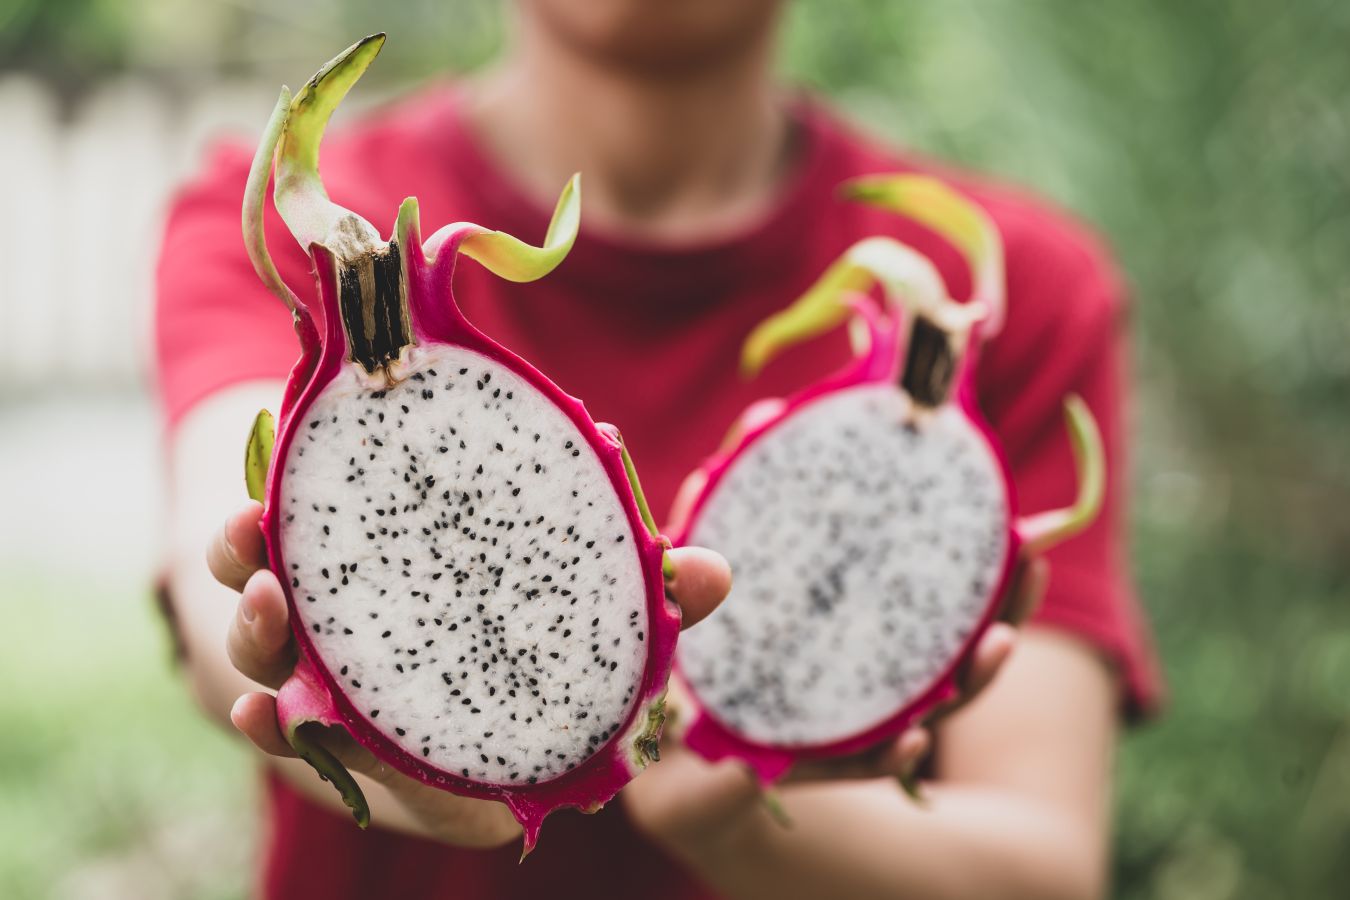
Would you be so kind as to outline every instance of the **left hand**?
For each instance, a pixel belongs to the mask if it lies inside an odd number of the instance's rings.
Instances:
[[[716,844],[730,832],[767,815],[760,785],[744,766],[731,759],[712,764],[688,749],[680,739],[682,714],[690,708],[690,701],[673,680],[667,706],[669,718],[662,741],[661,758],[624,789],[620,796],[636,826],[676,853],[690,853]],[[1048,566],[1042,558],[1020,564],[1003,617],[986,630],[960,677],[959,700],[940,709],[893,740],[861,755],[838,759],[797,763],[781,784],[844,779],[911,778],[932,745],[931,724],[977,696],[990,683],[1016,647],[1017,627],[1029,617],[1041,600],[1048,578]]]
[[[208,548],[207,558],[212,574],[222,584],[238,592],[240,596],[225,644],[229,659],[241,674],[263,686],[277,690],[289,677],[297,659],[285,594],[274,573],[268,570],[258,523],[262,506],[252,502],[229,519]],[[323,742],[348,770],[365,776],[382,788],[392,804],[380,809],[376,819],[383,825],[391,824],[391,813],[400,818],[394,823],[417,834],[457,847],[491,848],[512,840],[519,832],[519,826],[500,804],[457,796],[426,785],[403,774],[375,757],[340,728],[329,728]],[[668,551],[675,575],[667,583],[667,591],[681,606],[682,626],[687,627],[706,617],[727,594],[731,580],[728,565],[720,555],[701,548],[687,547]],[[275,695],[255,690],[237,697],[230,712],[231,722],[260,750],[271,757],[290,759],[297,755],[282,733],[277,718]],[[298,773],[310,788],[318,784],[311,770]],[[332,805],[337,794],[325,788],[321,795]],[[368,791],[368,799],[380,803]]]

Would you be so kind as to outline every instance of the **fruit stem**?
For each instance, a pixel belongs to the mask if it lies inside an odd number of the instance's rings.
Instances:
[[[395,381],[391,370],[404,348],[412,343],[405,274],[399,244],[395,240],[382,248],[353,260],[337,259],[340,313],[351,360],[360,364],[369,375],[383,369],[389,382]]]

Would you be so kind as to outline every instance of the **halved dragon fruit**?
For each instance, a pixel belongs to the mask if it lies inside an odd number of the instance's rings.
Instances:
[[[246,466],[250,494],[266,503],[262,523],[270,566],[285,587],[300,661],[276,699],[281,729],[301,756],[337,787],[363,827],[370,816],[356,781],[306,728],[310,723],[341,726],[380,759],[421,782],[461,795],[503,801],[522,824],[528,852],[547,813],[564,806],[596,811],[655,756],[665,693],[680,616],[663,592],[663,549],[617,429],[592,422],[581,403],[469,324],[451,296],[452,273],[461,253],[508,280],[529,281],[549,273],[568,253],[578,228],[579,186],[575,178],[562,193],[542,249],[470,223],[450,224],[422,242],[415,199],[404,200],[388,242],[364,219],[329,201],[318,175],[318,146],[331,113],[381,48],[383,34],[356,43],[315,75],[293,99],[284,88],[250,172],[243,213],[245,239],[255,270],[292,311],[302,352],[286,386],[274,440],[271,416],[261,412],[250,438]],[[281,280],[266,248],[261,215],[275,159],[275,203],[291,232],[310,254],[319,284],[317,314]]]
[[[1010,477],[996,441],[978,411],[971,378],[979,342],[1003,317],[1002,247],[997,231],[983,211],[934,179],[906,175],[869,177],[849,183],[848,193],[910,215],[942,234],[965,253],[974,277],[974,296],[964,305],[949,298],[939,275],[927,258],[892,238],[874,237],[855,244],[792,306],[762,323],[744,344],[743,367],[751,376],[782,348],[850,321],[855,359],[845,370],[786,400],[762,400],[745,411],[719,452],[694,474],[695,498],[672,530],[677,544],[690,543],[720,551],[731,563],[735,583],[725,603],[679,644],[676,669],[699,705],[685,741],[708,759],[741,758],[767,783],[780,776],[799,758],[826,758],[860,752],[890,738],[955,696],[957,672],[984,630],[998,615],[1019,555],[1036,554],[1089,524],[1100,506],[1104,480],[1100,438],[1088,409],[1076,396],[1066,400],[1067,421],[1079,477],[1078,500],[1067,509],[1019,519]],[[879,282],[887,299],[885,316],[865,294]]]

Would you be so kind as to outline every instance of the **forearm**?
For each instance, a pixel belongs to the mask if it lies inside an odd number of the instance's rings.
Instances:
[[[784,828],[761,810],[750,811],[697,844],[674,848],[708,883],[732,898],[775,897],[796,900],[845,896],[860,899],[906,896],[929,898],[1092,898],[1103,890],[1103,826],[1085,827],[1073,818],[1019,794],[987,787],[961,788],[938,786],[927,791],[923,805],[916,804],[893,785],[884,782],[837,783],[783,788],[783,800],[792,824]]]

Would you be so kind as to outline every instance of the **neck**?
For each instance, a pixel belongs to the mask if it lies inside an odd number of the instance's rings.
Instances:
[[[515,45],[502,64],[474,84],[465,114],[494,159],[530,195],[546,203],[573,172],[585,173],[584,217],[602,230],[657,241],[703,240],[742,229],[767,211],[790,163],[790,131],[786,107],[771,78],[772,30],[742,49],[688,71],[640,71],[585,54],[523,16]]]

